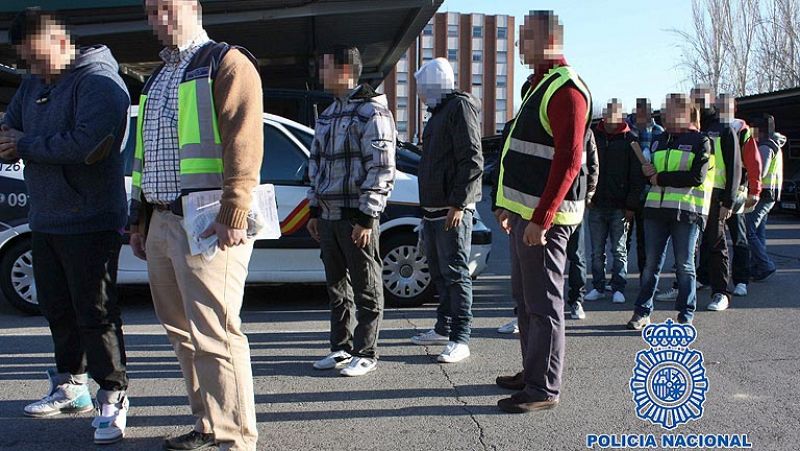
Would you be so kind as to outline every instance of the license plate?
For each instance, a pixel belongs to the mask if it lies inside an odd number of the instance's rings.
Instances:
[[[782,201],[781,206],[783,209],[792,210],[797,210],[798,208],[797,203],[791,202],[783,202]]]

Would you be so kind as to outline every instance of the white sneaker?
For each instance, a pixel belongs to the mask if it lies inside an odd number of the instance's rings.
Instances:
[[[129,399],[124,394],[120,402],[113,404],[103,404],[99,406],[97,415],[92,422],[92,426],[96,428],[94,435],[94,443],[100,445],[104,445],[116,443],[120,441],[124,438],[126,425],[127,415],[129,408]]]
[[[738,297],[742,297],[747,296],[748,292],[747,285],[743,283],[738,283],[735,287],[733,291],[733,295]]]
[[[729,306],[729,301],[728,296],[722,293],[718,293],[713,296],[712,301],[708,306],[708,310],[713,311],[721,311],[726,310]]]
[[[375,370],[377,366],[377,361],[376,359],[361,357],[356,357],[351,360],[349,365],[348,365],[340,371],[341,376],[354,377],[363,376]]]
[[[53,371],[48,371],[48,376],[50,384],[50,389],[47,396],[39,400],[24,407],[24,415],[32,417],[47,417],[64,413],[69,414],[91,412],[94,408],[91,397],[86,384],[81,384],[65,383],[57,385],[56,379],[58,375]]]
[[[582,302],[576,302],[569,306],[569,314],[571,319],[577,320],[581,320],[586,319],[586,314],[582,306]]]
[[[503,334],[515,334],[519,333],[518,323],[518,319],[514,319],[509,322],[498,328],[496,332]]]
[[[624,304],[626,301],[624,294],[622,292],[616,291],[613,295],[612,302],[615,304]]]
[[[352,358],[350,354],[345,351],[337,351],[330,354],[324,358],[314,363],[313,367],[318,370],[328,370],[337,368],[341,368],[351,362]]]
[[[449,342],[448,343],[442,353],[438,356],[437,361],[443,363],[455,363],[463,360],[470,356],[470,351],[468,345],[463,343]]]
[[[605,298],[605,293],[601,292],[596,289],[592,289],[584,298],[584,300],[589,301],[596,301]]]
[[[678,294],[678,290],[672,287],[659,293],[655,296],[655,300],[661,302],[668,302],[673,301],[677,298]]]
[[[412,343],[418,345],[426,345],[443,344],[449,342],[449,337],[440,335],[434,330],[430,330],[427,332],[418,334],[412,337],[411,340]]]

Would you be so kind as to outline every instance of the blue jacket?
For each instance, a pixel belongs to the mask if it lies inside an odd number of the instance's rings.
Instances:
[[[127,198],[124,185],[123,160],[120,152],[127,126],[130,98],[124,83],[118,73],[118,66],[109,49],[103,46],[82,48],[73,64],[51,84],[47,85],[41,77],[31,76],[25,79],[10,103],[3,121],[9,127],[22,131],[25,136],[17,142],[18,154],[25,164],[24,176],[30,200],[29,225],[34,232],[57,234],[78,234],[122,229],[127,221]]]

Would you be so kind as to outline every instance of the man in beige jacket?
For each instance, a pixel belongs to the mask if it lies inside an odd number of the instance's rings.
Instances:
[[[192,432],[164,441],[166,450],[192,450],[217,445],[223,450],[257,450],[257,431],[249,343],[241,328],[240,312],[253,241],[249,241],[246,232],[253,188],[258,184],[263,152],[263,103],[261,83],[254,58],[244,49],[210,40],[201,25],[201,7],[197,0],[145,0],[148,20],[165,47],[160,53],[163,63],[147,81],[140,100],[131,207],[131,246],[136,256],[148,260],[148,271],[155,310],[178,357],[186,383],[191,409],[197,420]],[[192,191],[222,190],[220,213],[205,235],[218,235],[220,252],[209,262],[201,255],[190,256],[188,240],[181,224],[181,198]]]

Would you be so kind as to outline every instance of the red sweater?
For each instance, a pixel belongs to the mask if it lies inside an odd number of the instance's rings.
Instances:
[[[531,221],[546,229],[550,228],[559,207],[580,171],[586,131],[586,121],[589,105],[582,92],[573,86],[568,86],[556,92],[548,106],[548,117],[552,128],[555,149],[550,172],[545,188],[539,204],[535,209],[534,214]],[[547,72],[554,67],[568,65],[563,57],[537,67],[532,82],[533,87],[537,86]]]
[[[762,189],[761,183],[762,171],[762,162],[756,139],[751,136],[745,143],[742,153],[743,161],[748,177],[749,194],[759,196]],[[746,129],[748,125],[745,124],[742,132]]]

